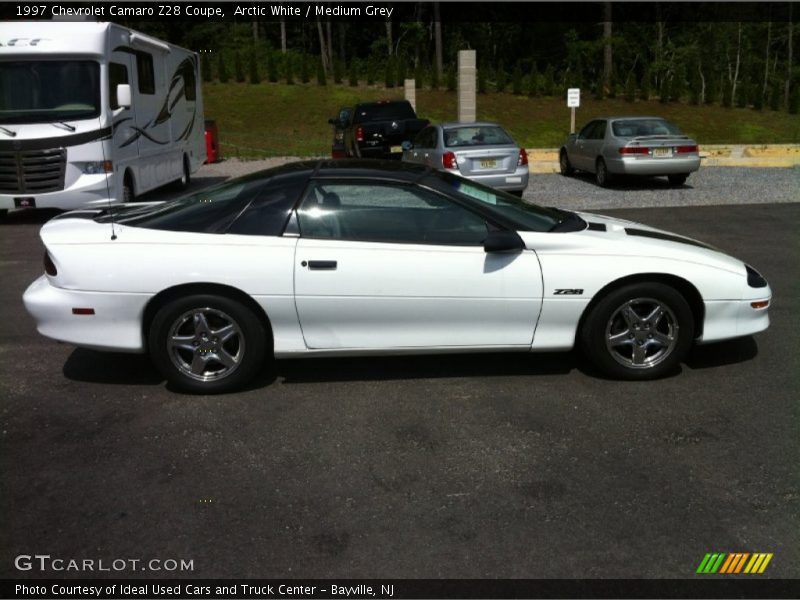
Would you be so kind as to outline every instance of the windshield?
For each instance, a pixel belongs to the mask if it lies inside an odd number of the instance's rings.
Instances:
[[[0,124],[48,122],[94,118],[100,114],[99,63],[89,60],[60,60],[54,61],[35,60],[0,61]]]
[[[446,147],[453,147],[497,145],[512,145],[515,143],[508,134],[499,126],[466,126],[468,127],[449,128],[444,130],[444,139]]]
[[[361,123],[371,121],[414,119],[416,116],[411,106],[407,101],[401,102],[391,102],[359,105],[354,119],[354,123]]]
[[[670,135],[683,135],[680,129],[666,120],[660,119],[631,119],[614,121],[612,125],[613,132],[616,137],[634,137],[647,136]]]
[[[490,187],[444,172],[436,172],[436,177],[443,181],[450,189],[467,198],[473,203],[477,202],[485,208],[499,215],[503,220],[512,222],[517,230],[522,231],[546,232],[552,231],[569,217],[570,213],[552,208],[547,208],[525,202],[521,199]]]

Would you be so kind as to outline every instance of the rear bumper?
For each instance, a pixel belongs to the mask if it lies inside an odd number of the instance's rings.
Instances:
[[[142,321],[144,310],[150,296],[145,294],[90,292],[68,290],[52,286],[47,276],[42,275],[29,286],[23,296],[24,305],[35,320],[38,332],[49,338],[87,348],[141,353],[145,351]],[[72,308],[93,308],[95,315],[73,315]]]
[[[621,158],[606,159],[608,171],[614,174],[652,176],[678,174],[688,174],[698,170],[700,166],[700,159],[699,154],[685,157],[659,158],[629,156]]]
[[[471,180],[500,190],[511,191],[522,191],[526,189],[529,181],[529,171],[527,165],[516,169],[514,173],[493,174],[481,175],[461,175]]]

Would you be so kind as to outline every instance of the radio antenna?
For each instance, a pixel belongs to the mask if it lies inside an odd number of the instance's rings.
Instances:
[[[101,135],[100,140],[101,149],[103,156],[103,170],[106,175],[106,182],[108,206],[109,213],[112,233],[110,239],[113,241],[117,239],[115,231],[115,226],[112,202],[111,201],[111,193],[109,181],[109,176],[106,167],[108,163],[106,159],[105,144],[106,136]],[[113,113],[112,115],[112,123],[110,127],[110,133],[108,137],[113,141],[113,134],[114,130],[113,125]],[[98,119],[98,123],[102,131],[102,123],[99,116]],[[112,169],[111,173],[113,173],[113,163],[112,165]]]

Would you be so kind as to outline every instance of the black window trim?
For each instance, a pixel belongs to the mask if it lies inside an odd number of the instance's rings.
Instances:
[[[375,243],[457,247],[474,248],[483,246],[483,241],[478,244],[447,243],[422,242],[415,240],[399,240],[359,239],[355,240],[347,239],[335,239],[304,235],[299,222],[299,209],[308,194],[310,186],[317,181],[323,181],[350,182],[372,184],[396,184],[408,188],[418,188],[441,197],[483,220],[487,228],[487,236],[489,231],[500,230],[517,231],[515,227],[508,227],[503,224],[492,214],[486,214],[482,207],[474,206],[460,198],[456,198],[416,181],[393,179],[383,177],[322,175],[310,177],[304,190],[290,214],[287,224],[291,219],[293,214],[297,221],[298,229],[298,234],[291,233],[286,234],[286,224],[281,235],[303,239],[325,240],[330,241]]]

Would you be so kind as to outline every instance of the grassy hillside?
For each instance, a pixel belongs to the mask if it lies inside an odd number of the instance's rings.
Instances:
[[[264,83],[259,84],[235,83],[222,84],[214,82],[204,85],[205,115],[217,120],[224,155],[229,157],[302,156],[328,155],[333,131],[326,119],[335,115],[340,107],[364,100],[403,97],[402,88],[388,89],[362,86],[358,87],[308,84],[291,85]],[[716,106],[693,106],[677,103],[662,104],[655,100],[631,103],[621,99],[597,101],[584,96],[577,114],[577,128],[593,117],[602,115],[651,114],[666,117],[703,144],[800,143],[800,117],[788,113]],[[569,111],[561,98],[531,98],[504,93],[478,95],[478,119],[500,122],[525,148],[556,147],[562,143],[569,129]],[[417,90],[417,109],[420,116],[436,121],[455,120],[457,112],[455,92]]]

